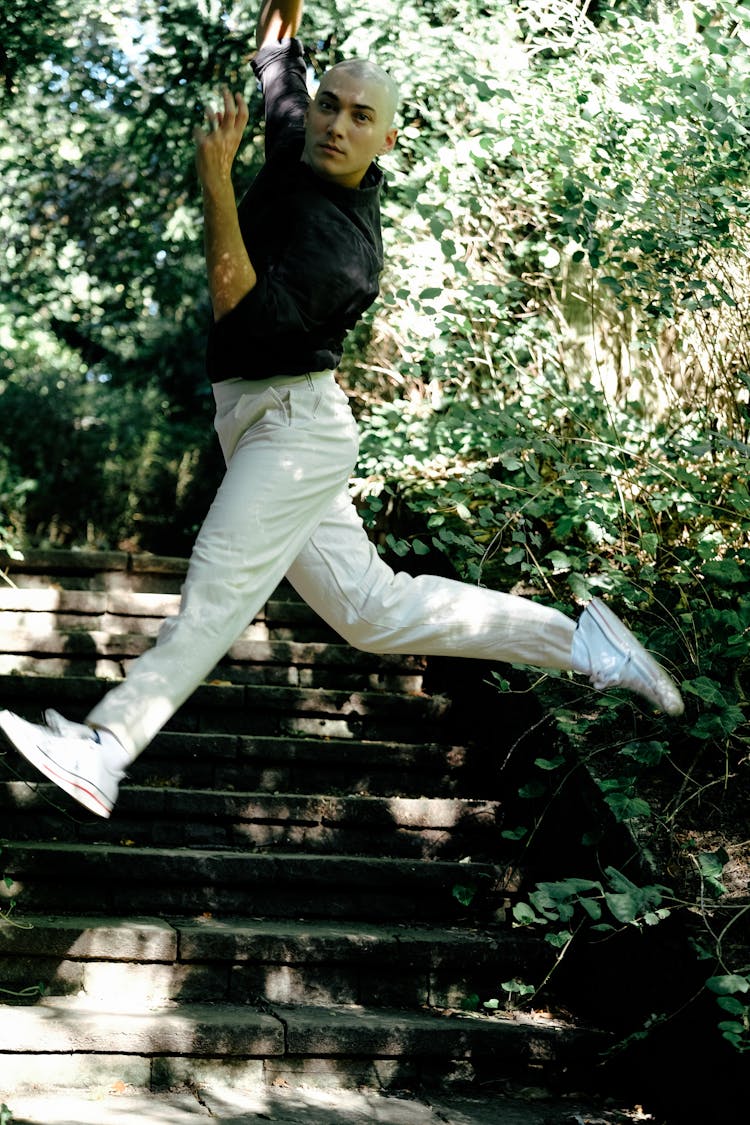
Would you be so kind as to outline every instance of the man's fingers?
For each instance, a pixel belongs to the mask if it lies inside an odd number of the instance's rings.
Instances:
[[[236,98],[238,119],[242,121],[243,125],[246,123],[249,117],[249,110],[242,94],[238,92],[235,96]]]
[[[222,92],[224,105],[224,113],[219,115],[224,121],[227,121],[230,126],[236,123],[243,127],[249,117],[249,113],[247,105],[241,93],[233,94],[228,87],[224,87]]]
[[[241,94],[234,95],[225,87],[222,92],[224,106],[223,110],[215,111],[206,108],[204,113],[207,133],[201,130],[202,139],[224,127],[229,130],[238,127],[243,131],[249,117],[249,112],[246,102]],[[198,138],[194,132],[194,137]]]

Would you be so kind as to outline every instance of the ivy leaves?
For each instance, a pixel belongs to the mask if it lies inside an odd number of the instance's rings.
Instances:
[[[594,929],[598,933],[613,929],[612,921],[602,921],[606,908],[609,918],[622,925],[653,925],[667,917],[670,911],[669,905],[665,905],[665,897],[671,893],[661,885],[638,886],[617,869],[610,866],[604,871],[608,883],[582,878],[569,878],[558,881],[538,883],[536,889],[528,895],[528,903],[520,902],[513,907],[514,920],[520,925],[531,925],[555,923],[571,923],[579,908],[595,924]],[[550,931],[545,940],[558,948],[572,936],[569,929]]]

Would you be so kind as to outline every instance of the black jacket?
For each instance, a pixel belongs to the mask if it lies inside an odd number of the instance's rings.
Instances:
[[[382,259],[379,200],[383,174],[373,163],[358,189],[344,188],[321,178],[300,160],[304,142],[304,114],[309,101],[302,44],[294,38],[260,50],[252,64],[264,91],[266,124],[266,163],[237,207],[243,239],[259,280],[253,289],[209,330],[207,365],[211,382],[232,378],[256,379],[336,368],[342,355],[344,337],[377,295]]]

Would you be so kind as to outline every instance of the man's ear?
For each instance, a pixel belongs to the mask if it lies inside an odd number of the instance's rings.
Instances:
[[[396,128],[392,128],[387,132],[383,146],[380,149],[378,154],[381,155],[388,153],[392,150],[396,142],[398,132]]]

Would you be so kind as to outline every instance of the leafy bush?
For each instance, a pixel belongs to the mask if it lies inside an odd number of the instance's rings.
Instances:
[[[650,927],[677,913],[688,922],[697,951],[716,966],[706,985],[718,996],[722,1034],[741,1050],[749,1044],[746,997],[748,983],[745,816],[748,796],[746,675],[749,661],[748,331],[746,122],[750,18],[745,10],[721,4],[710,19],[688,27],[683,10],[658,21],[605,12],[596,28],[541,4],[527,6],[524,27],[506,10],[507,50],[484,58],[482,46],[436,28],[434,46],[451,38],[439,71],[453,92],[444,113],[445,134],[459,143],[434,145],[435,119],[416,85],[408,97],[410,157],[389,204],[397,232],[385,314],[373,324],[371,352],[352,379],[380,378],[378,402],[365,390],[365,434],[357,486],[365,515],[380,527],[384,511],[407,507],[419,517],[384,538],[389,548],[429,570],[431,553],[446,554],[464,579],[541,598],[565,610],[596,593],[605,595],[671,668],[686,695],[686,717],[676,724],[646,715],[635,700],[596,694],[563,676],[540,675],[533,685],[560,729],[561,745],[538,762],[518,795],[540,799],[542,811],[505,834],[518,843],[520,863],[564,777],[585,765],[613,818],[632,836],[637,872],[606,866],[606,881],[585,876],[541,883],[517,922],[545,926],[557,960],[576,934],[600,926]],[[529,1003],[540,987],[512,980],[501,986],[512,1004]],[[471,79],[471,60],[480,57],[481,81]],[[472,888],[456,888],[465,903]]]

